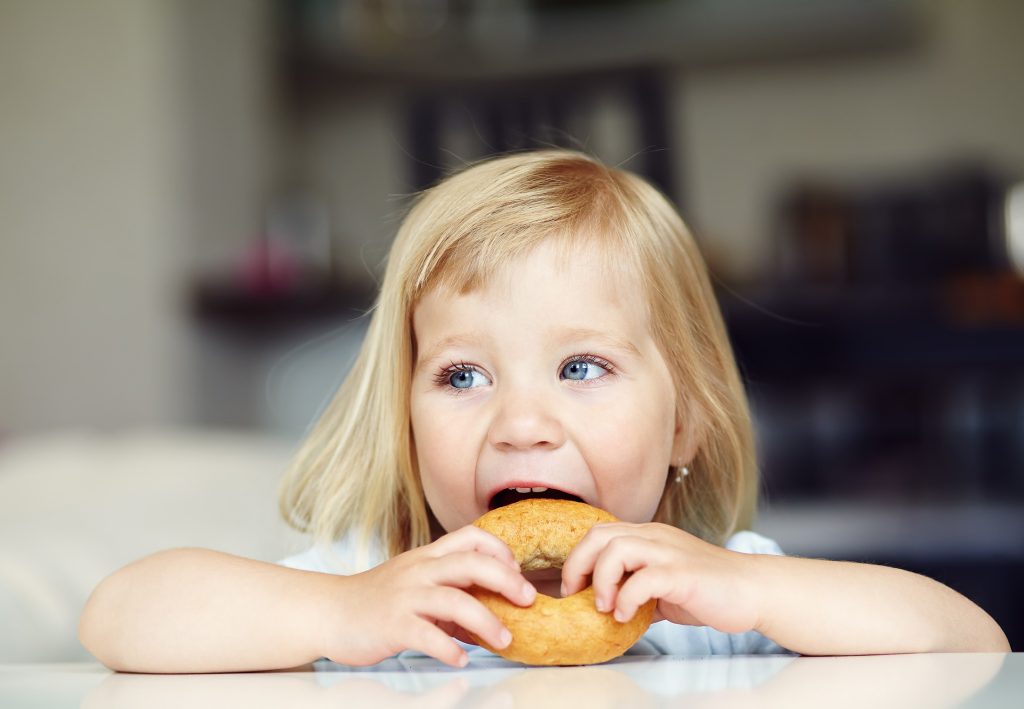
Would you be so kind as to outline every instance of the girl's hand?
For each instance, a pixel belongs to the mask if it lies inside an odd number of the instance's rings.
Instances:
[[[730,551],[704,541],[675,527],[658,523],[637,524],[621,523],[596,524],[572,551],[563,566],[563,595],[574,594],[586,586],[587,576],[592,574],[597,608],[600,612],[614,611],[614,617],[621,622],[631,619],[638,608],[652,598],[659,599],[653,621],[667,619],[678,624],[705,625],[727,633],[746,632],[758,625],[757,592],[751,570],[750,555]]]
[[[463,667],[469,659],[450,635],[472,643],[465,631],[471,631],[497,648],[506,647],[511,639],[501,622],[465,589],[474,585],[500,593],[513,603],[525,606],[531,605],[537,592],[524,578],[510,550],[501,540],[470,524],[429,544],[401,554],[364,573],[338,578],[342,598],[332,600],[337,611],[325,626],[324,656],[336,662],[352,665],[371,665],[408,648],[417,650],[456,667]]]

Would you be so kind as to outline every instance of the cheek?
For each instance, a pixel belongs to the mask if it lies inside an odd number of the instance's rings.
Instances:
[[[449,528],[454,524],[451,510],[471,505],[475,501],[474,474],[476,459],[476,448],[472,442],[472,434],[460,420],[449,412],[443,413],[422,402],[414,400],[412,404],[411,421],[415,450],[421,481],[428,504],[444,527]]]
[[[673,429],[673,407],[661,397],[641,397],[636,400],[610,409],[598,416],[594,416],[587,430],[591,463],[610,511],[622,520],[630,522],[649,522],[653,517],[663,492],[667,471],[665,456],[670,453]]]
[[[443,455],[449,443],[446,437],[450,435],[450,428],[441,424],[441,418],[431,415],[430,411],[414,404],[412,412],[411,422],[416,455],[423,486],[428,495],[437,487],[439,482],[436,478],[440,471],[446,470],[443,464]]]
[[[601,492],[611,512],[624,521],[637,523],[650,521],[661,497],[666,470],[659,463],[660,458],[652,448],[649,441],[626,435],[621,433],[598,452],[595,475],[601,482]]]

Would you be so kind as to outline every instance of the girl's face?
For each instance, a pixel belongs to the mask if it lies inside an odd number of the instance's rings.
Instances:
[[[681,450],[681,429],[677,427],[673,385],[668,368],[651,336],[640,297],[640,283],[617,291],[613,279],[602,273],[594,254],[580,253],[563,265],[547,242],[506,268],[504,279],[466,296],[435,290],[425,293],[412,315],[418,353],[412,378],[411,423],[426,500],[441,525],[450,532],[475,520],[492,506],[495,495],[510,488],[545,487],[574,495],[629,522],[648,522],[654,517],[670,466],[681,455],[688,462],[692,452]],[[515,499],[507,491],[496,502]]]

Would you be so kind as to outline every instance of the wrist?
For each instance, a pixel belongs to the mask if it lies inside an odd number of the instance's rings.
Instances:
[[[312,641],[310,652],[313,660],[325,657],[344,663],[344,651],[338,652],[344,639],[350,635],[351,627],[351,599],[356,577],[314,572],[307,572],[309,576],[308,592],[301,595],[299,599],[299,621],[296,625],[297,630]]]
[[[756,554],[738,553],[743,559],[742,577],[745,579],[744,588],[746,595],[744,599],[754,618],[753,630],[763,635],[770,636],[770,624],[772,601],[775,591],[773,562],[777,562],[780,557],[767,554]]]
[[[365,574],[331,576],[325,590],[327,595],[321,607],[329,610],[330,623],[324,623],[320,629],[322,656],[328,656],[347,664],[357,664],[355,656],[361,652],[352,642],[365,640],[369,630],[358,623],[366,613],[362,601],[366,599]]]

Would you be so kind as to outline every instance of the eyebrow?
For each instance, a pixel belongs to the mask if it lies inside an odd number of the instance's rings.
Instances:
[[[467,345],[471,345],[482,341],[491,342],[492,340],[489,336],[470,333],[462,333],[446,337],[434,344],[428,353],[420,357],[417,364],[418,368],[436,359],[441,353],[450,348]]]
[[[582,327],[563,329],[555,340],[557,344],[563,345],[580,340],[592,340],[599,341],[611,348],[640,358],[641,354],[638,349],[630,340],[602,331]]]
[[[562,329],[553,340],[559,346],[584,339],[598,341],[611,348],[625,354],[638,357],[642,356],[639,350],[630,340],[612,335],[606,332],[587,328],[581,327]],[[482,342],[493,343],[493,339],[488,335],[480,333],[460,333],[443,338],[432,346],[427,354],[418,360],[416,367],[417,369],[434,360],[447,349],[460,346],[476,344]]]

